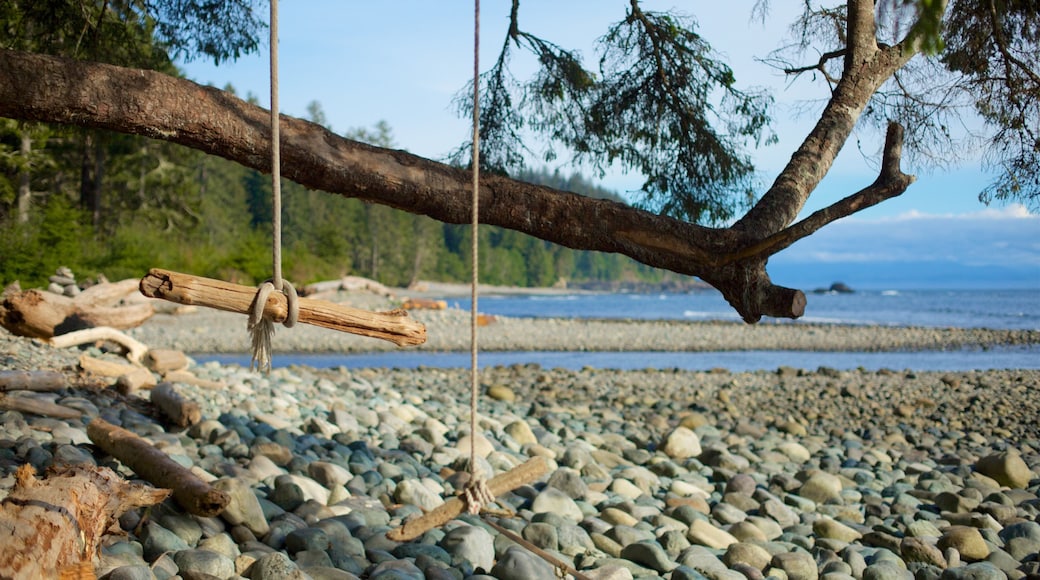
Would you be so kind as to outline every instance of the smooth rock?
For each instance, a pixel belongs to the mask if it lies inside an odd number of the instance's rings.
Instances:
[[[975,467],[977,471],[995,480],[1002,485],[1023,490],[1036,475],[1029,468],[1018,452],[1014,450],[1008,450],[999,453],[980,458]]]

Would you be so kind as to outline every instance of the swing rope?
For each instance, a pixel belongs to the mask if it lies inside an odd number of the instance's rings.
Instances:
[[[271,134],[272,200],[272,245],[273,277],[260,285],[249,316],[248,327],[251,337],[252,352],[250,370],[255,368],[264,372],[269,372],[271,368],[271,347],[274,330],[274,320],[264,316],[264,307],[272,291],[282,292],[287,298],[288,314],[282,324],[288,328],[295,325],[299,316],[299,307],[296,291],[292,284],[282,278],[281,249],[281,183],[280,160],[280,133],[278,71],[278,0],[271,0],[270,11],[270,52]]]
[[[480,168],[479,101],[479,58],[480,36],[480,0],[474,0],[474,26],[472,118],[472,163],[471,256],[472,266],[471,270],[470,369],[470,453],[469,468],[470,482],[464,490],[468,512],[477,515],[484,506],[494,502],[495,498],[478,466],[477,460],[478,408],[479,386],[478,347],[479,242],[479,172]]]

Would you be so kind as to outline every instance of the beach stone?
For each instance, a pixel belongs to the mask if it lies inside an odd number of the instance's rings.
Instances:
[[[814,533],[819,537],[837,540],[847,543],[854,542],[862,537],[861,533],[847,525],[832,519],[824,517],[813,522],[812,527]]]
[[[686,427],[680,426],[674,429],[666,435],[661,445],[661,450],[669,457],[673,459],[685,459],[693,457],[697,457],[702,453],[702,449],[699,436],[692,430]]]
[[[405,479],[398,483],[394,491],[394,499],[400,503],[418,506],[426,511],[432,510],[444,503],[444,499],[425,486],[422,482],[410,479]]]
[[[229,534],[222,532],[211,537],[203,539],[199,542],[197,547],[224,555],[233,561],[240,553],[236,544]]]
[[[772,559],[772,555],[764,548],[758,545],[747,543],[740,542],[729,545],[721,560],[731,568],[736,564],[740,563],[750,566],[759,571],[763,571]]]
[[[511,403],[516,401],[516,394],[510,387],[499,384],[488,386],[486,395],[493,400]]]
[[[727,532],[702,519],[697,519],[692,522],[687,533],[687,538],[691,543],[705,546],[716,549],[724,549],[733,544],[739,542],[736,538]]]
[[[526,421],[520,420],[516,420],[506,425],[504,431],[518,444],[522,446],[527,445],[533,445],[538,443],[538,440],[530,426]]]
[[[287,555],[281,552],[272,552],[259,557],[249,568],[249,579],[254,580],[306,580],[307,575],[301,571],[295,563],[291,561]]]
[[[904,567],[891,560],[882,560],[882,561],[871,564],[865,568],[862,574],[862,580],[915,580],[915,576]]]
[[[644,542],[637,542],[629,544],[623,547],[620,557],[647,567],[662,574],[666,574],[678,566],[658,543],[653,541],[648,541]]]
[[[589,490],[589,486],[582,477],[580,472],[574,469],[566,467],[562,467],[553,472],[546,483],[546,485],[556,488],[564,492],[568,496],[575,500],[582,499],[588,496]]]
[[[979,459],[975,466],[976,470],[1003,485],[1013,488],[1024,489],[1035,476],[1018,452],[1014,450],[1008,450],[1000,453],[989,455]]]
[[[794,551],[790,552],[784,552],[773,555],[770,561],[771,567],[783,570],[789,580],[815,580],[819,577],[817,564],[812,555],[807,552],[801,551]]]
[[[734,523],[729,527],[727,531],[741,542],[765,542],[769,539],[763,531],[759,527],[752,523],[745,520]]]
[[[179,537],[173,532],[154,522],[150,522],[146,525],[143,546],[143,555],[146,561],[150,562],[154,560],[164,553],[171,552],[177,552],[183,550],[187,550],[191,548],[183,539]]]
[[[146,564],[140,564],[136,565],[125,565],[113,569],[103,576],[105,580],[152,580],[158,577],[153,572],[151,567]]]
[[[477,458],[486,458],[494,451],[494,447],[490,440],[483,435],[478,433],[476,437],[476,442],[475,447]],[[455,447],[464,457],[469,458],[471,449],[471,437],[468,433],[459,438]]]
[[[798,495],[804,498],[820,504],[840,500],[843,486],[840,478],[832,474],[818,470],[811,473],[798,490]]]
[[[747,474],[742,473],[732,476],[726,483],[725,494],[733,493],[747,495],[749,496],[756,490],[757,484],[754,478]]]
[[[499,580],[530,580],[538,578],[543,578],[547,579],[555,577],[554,569],[550,564],[519,546],[513,545],[506,549],[490,571],[490,575]]]
[[[634,580],[633,574],[628,568],[614,564],[607,564],[590,570],[583,570],[582,573],[591,580]]]
[[[522,534],[523,538],[539,548],[554,551],[558,549],[559,541],[557,530],[554,526],[547,523],[536,523],[531,523],[524,527]]]
[[[584,518],[584,514],[581,509],[572,498],[562,491],[557,488],[547,486],[536,496],[532,502],[530,509],[534,514],[545,513],[554,513],[574,522],[579,522]]]
[[[796,463],[805,463],[809,461],[812,456],[808,449],[803,445],[797,442],[790,441],[779,444],[776,449],[792,461]]]
[[[947,562],[940,549],[935,545],[919,537],[906,537],[902,539],[900,546],[900,554],[904,561],[909,562],[918,562],[935,566],[941,569],[947,568]]]
[[[468,562],[476,569],[490,570],[495,558],[494,541],[490,533],[480,526],[459,526],[447,532],[439,544],[452,558],[452,563],[456,565],[463,562]]]
[[[219,578],[227,578],[235,574],[235,566],[233,560],[223,555],[203,549],[181,550],[172,556],[177,566],[180,574],[184,576],[190,573],[203,574]]]
[[[331,488],[345,485],[353,478],[353,474],[347,469],[339,465],[324,461],[314,461],[307,465],[308,475],[325,488]]]
[[[955,549],[963,560],[974,561],[983,560],[990,554],[990,549],[979,530],[974,527],[959,525],[949,527],[939,539],[937,544],[939,549],[945,550],[949,548]]]
[[[943,571],[940,580],[1007,580],[1009,576],[988,562],[976,562],[965,566],[950,568]]]
[[[426,575],[411,561],[406,559],[398,560],[391,559],[379,563],[371,570],[368,573],[366,577],[373,580],[424,580]]]
[[[323,551],[328,549],[330,545],[330,541],[325,531],[319,528],[311,527],[291,530],[286,536],[285,541],[285,546],[290,555],[296,554],[301,551]]]
[[[702,545],[692,545],[681,553],[677,559],[681,567],[688,567],[713,578],[718,575],[726,572],[728,568],[716,554],[714,550]]]
[[[237,478],[222,478],[210,484],[215,488],[229,494],[229,503],[220,516],[231,525],[243,525],[258,537],[266,535],[269,530],[269,526],[259,501],[253,491],[247,483]]]

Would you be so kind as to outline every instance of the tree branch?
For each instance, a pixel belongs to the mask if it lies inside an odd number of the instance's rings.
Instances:
[[[763,240],[779,233],[793,223],[809,196],[830,169],[838,153],[851,134],[863,111],[878,88],[908,61],[917,52],[904,46],[879,48],[876,41],[876,26],[872,0],[850,0],[848,4],[848,45],[846,51],[844,72],[815,126],[770,187],[751,210],[732,227],[754,240]]]
[[[877,179],[869,186],[825,208],[815,212],[803,220],[779,232],[728,256],[727,260],[738,261],[756,258],[765,258],[781,251],[799,240],[812,234],[832,222],[902,194],[915,180],[914,176],[902,173],[900,166],[903,140],[903,127],[896,123],[891,123],[888,128],[880,173]]]
[[[0,116],[110,130],[171,141],[263,171],[269,171],[269,117],[266,111],[222,91],[158,73],[0,49]],[[745,320],[754,321],[764,316],[799,317],[805,299],[800,291],[774,286],[765,271],[765,261],[757,258],[746,262],[726,260],[727,256],[760,238],[734,228],[709,228],[650,213],[625,205],[485,174],[480,185],[480,222],[515,230],[575,249],[622,253],[650,266],[700,277],[724,293]],[[283,176],[307,187],[394,207],[449,223],[468,223],[470,208],[469,175],[462,170],[400,151],[379,148],[344,139],[313,123],[283,115],[281,124]]]

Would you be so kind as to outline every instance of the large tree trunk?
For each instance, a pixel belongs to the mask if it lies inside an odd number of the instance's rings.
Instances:
[[[509,228],[572,248],[622,253],[648,265],[699,277],[717,288],[748,323],[764,316],[798,317],[804,312],[805,294],[773,284],[765,270],[768,257],[836,219],[902,193],[913,180],[898,169],[903,133],[895,126],[889,133],[882,172],[873,184],[791,226],[808,197],[830,166],[874,91],[914,54],[902,43],[880,49],[874,40],[873,1],[849,0],[849,45],[845,51],[846,71],[822,117],[771,188],[745,217],[731,228],[709,228],[649,213],[615,202],[590,198],[487,174],[480,181],[480,222]],[[0,50],[0,115],[49,122],[68,123],[169,140],[267,172],[270,168],[269,113],[228,93],[158,73]],[[468,223],[470,216],[470,178],[465,171],[400,151],[380,148],[341,138],[316,124],[283,115],[281,122],[283,176],[307,187],[378,203],[454,224]]]

